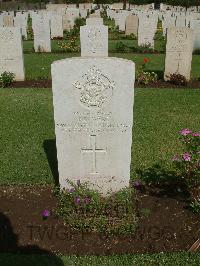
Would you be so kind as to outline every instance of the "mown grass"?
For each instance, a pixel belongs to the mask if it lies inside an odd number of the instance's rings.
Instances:
[[[47,79],[51,79],[51,72],[50,74],[51,65],[54,61],[75,56],[80,56],[80,54],[66,53],[31,53],[29,54],[25,54],[24,57],[25,67],[25,71],[26,79],[29,80]],[[136,63],[136,67],[142,63],[145,57],[149,57],[150,61],[147,65],[147,69],[151,71],[156,71],[160,75],[161,79],[163,76],[165,60],[165,54],[148,54],[116,53],[110,53],[109,56],[112,57],[118,57],[131,60]],[[192,67],[191,76],[194,79],[200,78],[200,73],[199,69],[200,63],[200,55],[193,55]]]
[[[193,254],[185,252],[181,252],[177,253],[156,254],[134,255],[123,255],[101,256],[72,256],[40,255],[22,255],[4,254],[0,255],[0,265],[7,266],[42,266],[46,265],[51,266],[67,266],[71,265],[92,266],[104,265],[109,266],[141,266],[145,265],[154,266],[176,266],[198,266],[200,263],[200,253],[195,253]]]
[[[0,184],[9,184],[14,183],[18,184],[53,183],[53,177],[48,162],[44,147],[45,142],[49,146],[50,152],[52,157],[52,141],[47,141],[55,138],[53,117],[52,94],[51,89],[0,89],[0,118],[1,124],[0,147]],[[131,174],[134,179],[135,175],[135,169],[149,167],[161,159],[168,161],[177,151],[178,144],[177,133],[181,128],[189,128],[200,131],[200,114],[199,110],[200,94],[200,90],[196,89],[135,89],[134,119],[133,140]]]

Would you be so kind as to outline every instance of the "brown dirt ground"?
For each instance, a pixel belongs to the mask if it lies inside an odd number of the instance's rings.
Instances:
[[[106,255],[111,254],[136,253],[149,253],[188,250],[199,237],[200,233],[200,216],[191,212],[188,208],[188,203],[186,199],[180,197],[176,198],[164,194],[160,195],[155,193],[139,192],[138,199],[138,210],[148,210],[149,214],[140,216],[137,229],[134,235],[130,236],[121,236],[117,235],[111,236],[102,235],[95,233],[79,233],[71,232],[67,226],[64,226],[62,219],[53,214],[57,204],[57,200],[54,195],[53,187],[49,186],[0,186],[0,252],[21,252],[42,253],[46,252],[81,255],[98,254]],[[52,214],[47,220],[43,220],[41,214],[44,209],[50,210]]]

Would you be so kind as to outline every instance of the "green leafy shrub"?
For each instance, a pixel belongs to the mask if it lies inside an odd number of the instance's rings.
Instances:
[[[139,65],[137,70],[136,73],[136,80],[139,84],[143,84],[146,85],[150,83],[154,83],[157,82],[158,78],[158,75],[154,72],[150,72],[145,70],[146,68],[146,66],[149,61],[149,59],[148,58],[144,58],[144,59],[141,65]]]
[[[191,210],[195,213],[200,213],[200,202],[196,201],[192,202],[191,202],[190,206]]]
[[[182,129],[179,133],[179,139],[181,142],[183,146],[184,152],[179,155],[175,155],[172,159],[174,168],[181,177],[183,181],[186,185],[190,193],[191,199],[196,204],[200,204],[200,133],[196,133],[191,131],[192,130],[185,128],[187,129]]]
[[[63,191],[59,191],[57,194],[59,201],[57,212],[59,216],[63,217],[65,223],[69,225],[71,229],[81,231],[105,233],[116,233],[121,234],[134,232],[136,225],[137,219],[135,213],[133,201],[133,189],[127,189],[119,192],[111,196],[106,197],[102,197],[98,192],[89,190],[86,184],[82,184],[78,180],[76,185],[70,182],[71,189]]]
[[[143,46],[134,47],[136,46],[128,47],[133,51],[131,52],[146,53],[152,53],[157,52],[149,45],[141,45]]]
[[[118,43],[117,41],[115,48],[116,52],[121,52],[119,53],[123,52],[121,53],[125,52],[126,48],[126,46],[123,42],[119,41]]]
[[[62,42],[58,42],[58,46],[65,52],[74,53],[80,52],[80,47],[77,43],[77,41],[76,37],[72,37],[68,40],[70,41],[65,42],[65,41]]]
[[[34,38],[33,30],[30,28],[31,29],[27,29],[27,40],[33,40]]]
[[[162,31],[158,31],[155,33],[154,40],[164,41],[165,43],[166,39],[164,35],[163,37],[163,32]]]
[[[136,81],[140,84],[148,85],[148,84],[157,82],[158,78],[157,74],[154,72],[148,72],[142,71],[138,71],[136,74]]]
[[[3,72],[0,76],[0,87],[6,87],[10,86],[13,82],[15,77],[14,73],[8,72],[4,71],[6,72]]]
[[[187,84],[187,80],[186,79],[183,75],[176,73],[172,74],[171,74],[168,76],[167,77],[169,80],[169,82],[175,85],[180,85],[185,86]]]

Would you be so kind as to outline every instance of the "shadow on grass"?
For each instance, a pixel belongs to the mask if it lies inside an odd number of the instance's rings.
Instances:
[[[56,140],[54,139],[47,139],[49,140],[44,140],[43,145],[44,150],[46,154],[49,165],[51,169],[51,170],[54,180],[56,186],[59,186],[59,177],[58,168],[57,155],[56,144]]]
[[[136,169],[136,173],[139,178],[144,181],[150,194],[155,196],[162,197],[180,198],[184,198],[185,199],[189,197],[189,194],[185,185],[182,178],[173,170],[170,170],[164,167],[162,162],[161,164],[157,163],[146,169]]]
[[[26,265],[39,265],[37,266],[48,265],[60,266],[64,265],[60,258],[56,256],[52,253],[35,245],[19,246],[18,241],[18,235],[14,233],[11,223],[8,217],[4,214],[0,212],[0,265],[7,265],[12,266],[21,265],[25,266]],[[30,241],[35,237],[30,234],[29,233]]]

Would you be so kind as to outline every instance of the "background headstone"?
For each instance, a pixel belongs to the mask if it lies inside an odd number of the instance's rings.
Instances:
[[[81,56],[86,56],[84,57],[91,56],[97,56],[95,57],[102,56],[108,56],[108,27],[103,25],[88,25],[80,27],[80,31],[81,51]]]
[[[1,74],[6,71],[10,72],[15,74],[15,80],[18,81],[23,81],[25,76],[24,71],[23,51],[22,46],[22,37],[20,28],[10,27],[0,27],[0,74]]]
[[[193,42],[193,31],[192,29],[184,28],[179,28],[173,27],[175,28],[168,28],[167,33],[166,59],[165,60],[165,75],[164,73],[165,80],[169,80],[170,73],[171,74],[179,74],[183,75],[188,81],[190,78],[191,64],[192,60]]]

